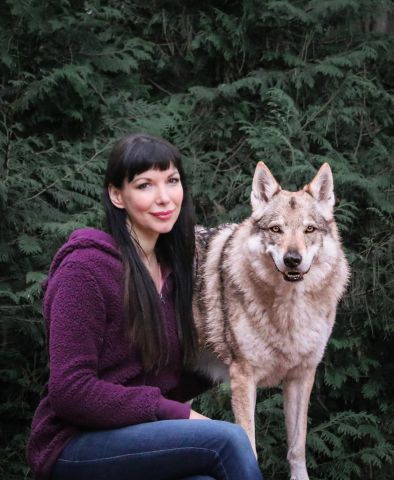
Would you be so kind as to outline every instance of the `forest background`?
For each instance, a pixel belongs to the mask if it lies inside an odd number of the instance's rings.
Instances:
[[[393,291],[393,180],[394,44],[389,15],[393,2],[365,0],[228,1],[134,0],[5,0],[0,6],[0,302],[1,325],[0,378],[1,407],[0,478],[8,479],[31,478],[24,459],[24,446],[33,412],[47,376],[46,345],[41,314],[41,287],[54,252],[74,228],[102,225],[101,185],[104,166],[113,142],[127,132],[145,131],[164,136],[180,148],[192,187],[198,221],[205,225],[241,220],[248,215],[251,180],[256,161],[264,160],[285,189],[299,189],[325,160],[333,167],[337,199],[336,214],[352,271],[351,283],[338,311],[337,322],[324,359],[319,368],[310,406],[307,451],[311,479],[393,479],[394,428]],[[267,478],[288,479],[280,388],[259,392],[257,406],[257,438],[262,468]],[[232,419],[228,387],[224,385],[197,400],[203,412],[215,418]]]

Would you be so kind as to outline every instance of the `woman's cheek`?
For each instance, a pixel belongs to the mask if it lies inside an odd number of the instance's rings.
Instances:
[[[182,203],[183,199],[184,191],[183,193],[183,188],[184,187],[180,186],[178,194],[178,204],[180,205]]]
[[[155,199],[152,190],[143,190],[138,196],[135,200],[135,205],[138,210],[143,211],[149,210],[152,205],[153,204]]]

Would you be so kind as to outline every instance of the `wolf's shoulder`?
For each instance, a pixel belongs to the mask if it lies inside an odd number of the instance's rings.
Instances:
[[[237,228],[238,224],[234,223],[228,223],[213,227],[205,227],[198,224],[195,228],[196,242],[201,248],[206,249],[212,241],[217,235],[226,231],[231,232]]]

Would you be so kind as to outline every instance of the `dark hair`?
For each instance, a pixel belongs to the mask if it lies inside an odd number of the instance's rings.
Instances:
[[[157,369],[168,361],[168,346],[165,342],[166,336],[160,315],[159,298],[155,285],[141,258],[138,245],[132,240],[126,222],[127,212],[114,206],[109,198],[108,187],[111,184],[117,188],[121,188],[125,179],[130,182],[136,175],[150,169],[167,170],[172,163],[179,172],[184,194],[179,216],[171,231],[160,235],[154,249],[159,262],[169,266],[175,278],[175,312],[179,339],[182,347],[184,364],[188,364],[192,361],[196,351],[197,337],[193,319],[192,306],[194,244],[194,213],[182,165],[179,150],[163,139],[146,134],[132,134],[123,138],[116,143],[110,155],[104,183],[104,204],[109,231],[117,243],[122,253],[124,265],[124,300],[127,320],[126,331],[134,345],[138,347],[144,366],[147,370]]]

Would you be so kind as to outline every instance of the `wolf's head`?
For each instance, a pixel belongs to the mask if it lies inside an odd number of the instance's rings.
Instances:
[[[278,271],[282,274],[284,279],[293,282],[303,280],[304,275],[308,273],[317,255],[324,249],[324,256],[330,256],[330,250],[335,250],[335,242],[337,235],[333,214],[333,208],[335,201],[331,169],[327,163],[323,164],[313,180],[300,191],[294,192],[282,190],[280,186],[264,163],[259,161],[255,171],[251,196],[251,200],[253,212],[251,217],[256,235],[265,247],[265,253],[271,257]],[[249,247],[253,249],[253,236]]]

